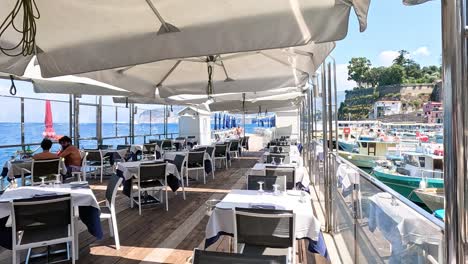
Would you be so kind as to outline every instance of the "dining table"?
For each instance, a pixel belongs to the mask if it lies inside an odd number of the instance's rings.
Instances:
[[[22,170],[25,169],[29,171],[31,171],[33,159],[29,158],[27,159],[13,160],[9,160],[5,162],[3,167],[2,176],[12,179],[16,177],[20,177],[22,174]],[[61,174],[64,175],[67,173],[67,169],[63,160],[61,160],[60,165],[61,170]]]
[[[116,169],[116,174],[124,179],[123,186],[123,194],[130,197],[133,180],[135,180],[138,175],[138,169],[140,164],[144,164],[165,163],[166,165],[166,174],[168,182],[168,186],[170,187],[173,192],[176,192],[181,185],[181,178],[177,167],[173,164],[164,161],[160,159],[161,160],[143,161],[133,161],[118,163]]]
[[[10,219],[12,201],[18,199],[24,199],[57,195],[70,194],[71,198],[71,205],[78,210],[74,210],[75,228],[76,232],[78,232],[78,219],[85,224],[89,233],[98,239],[102,239],[103,233],[100,218],[100,207],[94,194],[88,185],[81,185],[75,186],[66,182],[65,184],[53,184],[42,186],[28,186],[13,188],[11,187],[6,189],[0,197],[0,246],[8,249],[12,249],[12,238],[11,217]],[[78,241],[79,233],[75,233],[75,246],[77,250],[79,248]],[[75,254],[76,258],[78,259],[78,254]]]
[[[250,171],[250,175],[256,175],[265,176],[267,167],[286,168],[294,168],[295,172],[295,176],[296,186],[299,189],[304,188],[302,189],[308,190],[310,184],[310,180],[309,178],[305,172],[305,168],[302,166],[294,166],[298,164],[274,164],[276,165],[265,163],[256,163],[251,169]]]
[[[321,222],[315,217],[311,202],[310,195],[304,191],[290,190],[276,194],[269,192],[262,192],[251,190],[231,190],[214,208],[208,221],[205,232],[205,249],[213,244],[223,235],[234,236],[234,220],[233,209],[238,208],[264,208],[280,210],[291,210],[295,215],[295,236],[296,240],[305,239],[309,241],[308,249],[313,253],[317,253],[328,258],[328,254],[321,229]]]

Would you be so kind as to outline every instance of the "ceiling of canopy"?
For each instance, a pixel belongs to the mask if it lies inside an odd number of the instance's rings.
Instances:
[[[292,48],[239,53],[205,57],[188,58],[176,60],[168,60],[132,66],[123,68],[86,73],[79,75],[117,86],[146,97],[155,96],[156,92],[162,98],[178,95],[208,95],[264,91],[274,89],[292,87],[304,87],[309,79],[309,73],[315,72],[320,65],[335,47],[334,41],[329,43],[313,44]],[[210,75],[212,89],[207,89]]]
[[[34,10],[34,15],[40,14],[40,18],[35,20],[35,43],[29,42],[25,45],[35,51],[44,77],[62,76],[148,63],[162,60],[224,54],[304,45],[313,42],[317,43],[334,41],[342,39],[347,35],[350,13],[353,8],[357,16],[361,32],[367,27],[367,16],[370,0],[255,0],[203,0],[197,1],[175,0],[118,1],[114,0],[101,1],[89,0],[72,1],[36,0],[38,10]],[[0,52],[0,71],[21,76],[33,55],[13,57],[6,56]],[[7,49],[16,46],[23,37],[23,33],[19,33],[9,27],[0,38],[0,47]],[[16,1],[0,1],[0,21],[6,18],[15,5]],[[16,19],[18,26],[24,20],[23,13],[20,11]],[[13,49],[7,53],[18,53],[23,45],[19,45],[19,49]]]

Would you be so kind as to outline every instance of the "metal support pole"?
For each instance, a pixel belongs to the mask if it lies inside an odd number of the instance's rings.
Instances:
[[[25,149],[25,129],[24,106],[24,99],[22,96],[20,99],[20,104],[21,118],[20,123],[21,121],[21,140],[22,150],[24,153]]]
[[[150,115],[149,113],[150,117],[149,119],[150,121],[150,133],[148,134],[152,135],[152,110],[149,110],[150,112],[149,111]]]
[[[465,151],[467,147],[466,135],[465,131],[468,127],[467,115],[468,111],[467,70],[467,49],[465,36],[466,2],[462,0],[443,0],[442,5],[442,50],[444,105],[444,145],[445,153],[444,157],[445,219],[445,262],[450,264],[455,263],[465,263],[466,221],[465,197],[466,179],[468,171],[466,163],[468,157]]]
[[[336,147],[335,152],[338,153],[339,146],[338,143],[339,136],[338,123],[338,105],[337,86],[336,66],[336,62],[334,58],[333,60],[333,79],[334,86],[333,84],[334,90],[334,102],[335,122],[335,129]]]
[[[74,105],[73,103],[74,109],[74,142],[75,146],[79,148],[80,144],[79,140],[80,136],[79,125],[79,113],[80,105],[79,98],[75,96],[74,97]]]
[[[119,107],[115,106],[115,135],[117,138],[118,134],[118,108]]]
[[[73,95],[70,94],[69,97],[69,134],[71,138],[74,138],[73,129],[74,116],[73,109]]]
[[[135,143],[134,122],[135,124],[134,119],[134,104],[132,103],[129,108],[130,122],[130,140],[131,144],[133,144]]]
[[[102,145],[103,144],[102,135],[102,96],[99,96],[98,98],[98,102],[96,112],[96,133],[97,143],[98,145]]]
[[[323,166],[324,176],[323,174],[324,180],[324,186],[325,208],[325,232],[329,232],[331,228],[330,223],[331,225],[330,218],[329,194],[330,188],[328,168],[329,163],[328,160],[328,131],[327,126],[328,122],[327,105],[327,93],[326,70],[326,64],[322,64],[322,114],[323,144],[323,148],[324,162]]]
[[[333,190],[334,186],[334,180],[335,178],[333,174],[334,166],[331,166],[332,162],[331,161],[332,157],[333,156],[329,155],[325,157],[328,161],[328,167],[327,175],[328,181],[328,195],[326,198],[328,201],[327,206],[328,204],[327,222],[328,220],[328,232],[333,232],[333,200],[334,194]],[[328,117],[329,115],[328,121],[329,131],[328,129],[329,135],[328,144],[330,153],[334,151],[333,146],[333,122],[332,97],[332,86],[331,67],[331,63],[328,63],[328,73],[327,84],[328,104],[327,102],[328,110]]]

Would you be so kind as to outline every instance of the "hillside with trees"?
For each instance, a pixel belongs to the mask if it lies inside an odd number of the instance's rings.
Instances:
[[[341,103],[338,114],[340,119],[346,119],[350,118],[354,120],[368,118],[368,113],[372,108],[374,103],[379,100],[401,100],[404,106],[414,109],[420,108],[424,102],[430,99],[431,95],[422,94],[415,98],[406,95],[402,96],[400,93],[399,87],[403,85],[414,84],[432,84],[441,78],[441,66],[422,66],[409,57],[409,53],[405,50],[400,50],[398,55],[393,61],[392,65],[388,66],[373,67],[371,61],[364,57],[360,57],[352,58],[348,65],[348,80],[354,80],[358,86],[351,90],[346,91],[345,101]]]

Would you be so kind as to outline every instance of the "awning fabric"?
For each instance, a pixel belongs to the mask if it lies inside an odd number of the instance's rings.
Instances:
[[[32,63],[31,62],[24,76],[13,76],[15,75],[0,72],[0,79],[14,79],[14,81],[24,81],[31,82],[36,93],[70,94],[79,95],[127,96],[131,96],[131,93],[123,89],[104,83],[91,79],[83,77],[79,77],[70,75],[51,78],[42,78],[40,71],[39,66]]]
[[[302,87],[309,81],[309,73],[315,72],[320,65],[335,47],[335,43],[312,44],[293,48],[269,50],[230,54],[215,56],[211,58],[205,57],[188,58],[177,60],[167,60],[128,67],[87,73],[80,75],[117,86],[138,94],[149,97],[154,96],[157,92],[161,98],[165,98],[178,95],[207,95],[208,71],[209,59],[215,60],[212,64],[212,85],[213,89],[210,94],[253,92],[288,87]]]
[[[262,113],[266,111],[271,112],[282,111],[294,109],[297,109],[300,102],[302,98],[294,98],[296,99],[284,100],[268,100],[252,102],[248,101],[243,105],[242,102],[236,100],[232,101],[215,102],[209,105],[211,111],[228,111],[231,113],[242,113],[245,111],[247,114],[252,113]]]
[[[370,0],[257,0],[210,0],[190,1],[182,0],[160,1],[151,0],[127,1],[105,1],[85,0],[75,1],[35,0],[41,17],[37,21],[36,50],[43,77],[61,76],[141,64],[163,60],[280,48],[340,40],[347,35],[350,12],[353,8],[358,18],[361,32],[365,30]],[[2,54],[0,58],[0,71],[21,76],[32,56],[20,57],[9,57]],[[17,44],[22,35],[9,28],[0,39],[0,45],[7,48]],[[12,10],[17,1],[0,1],[0,19],[2,22]],[[21,11],[16,19],[18,25],[24,20]]]

